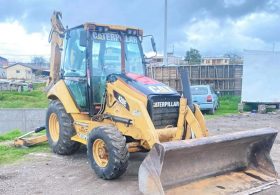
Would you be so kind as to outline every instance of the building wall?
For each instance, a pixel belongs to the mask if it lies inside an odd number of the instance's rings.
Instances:
[[[31,80],[32,78],[32,69],[28,67],[20,65],[21,64],[16,64],[18,65],[11,66],[7,68],[6,67],[6,71],[7,79],[16,79]]]
[[[189,75],[190,80],[192,85],[212,85],[216,91],[218,91],[223,95],[236,95],[240,96],[241,92],[242,83],[243,65],[234,65],[194,65],[172,66],[148,66],[146,71],[148,76],[168,85],[173,88],[180,92],[182,91],[180,76],[180,67],[184,67],[188,69]]]
[[[230,59],[228,58],[203,58],[202,61],[202,63],[200,64],[205,65],[226,65],[230,64]]]
[[[170,65],[178,65],[182,64],[182,58],[177,56],[172,55],[168,55],[167,58],[167,64]],[[150,64],[155,66],[162,65],[164,62],[164,57],[162,56],[157,56],[155,57],[154,57],[150,63]]]
[[[244,72],[242,90],[242,96],[241,98],[242,102],[261,103],[271,103],[276,104],[280,103],[280,92],[279,88],[280,80],[280,63],[279,65],[280,57],[280,52],[271,51],[249,50],[244,50]]]

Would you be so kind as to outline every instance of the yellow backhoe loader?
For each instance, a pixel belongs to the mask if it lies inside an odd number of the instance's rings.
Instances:
[[[48,84],[48,97],[50,101],[46,118],[46,132],[49,144],[54,153],[65,155],[71,154],[78,150],[80,144],[86,144],[88,158],[92,168],[99,177],[108,180],[119,178],[127,170],[129,153],[138,152],[149,152],[140,167],[139,172],[139,190],[145,194],[226,194],[242,192],[252,193],[268,187],[277,183],[277,174],[270,158],[270,151],[277,133],[274,129],[267,128],[209,137],[204,118],[198,106],[192,104],[190,90],[188,74],[185,68],[180,71],[183,91],[182,95],[173,89],[164,84],[145,76],[145,61],[142,47],[143,33],[141,29],[123,26],[86,23],[73,28],[65,29],[61,22],[61,12],[54,12],[51,19],[52,29],[49,39],[51,43],[51,65],[50,78]],[[152,45],[155,51],[155,43],[151,37]]]

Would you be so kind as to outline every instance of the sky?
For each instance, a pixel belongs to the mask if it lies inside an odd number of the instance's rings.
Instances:
[[[256,50],[280,50],[280,0],[168,0],[168,52],[174,51],[177,56],[184,56],[186,51],[190,48],[195,48],[199,50],[203,56],[220,56],[226,53],[235,53],[242,54],[243,49]],[[92,22],[125,25],[138,27],[144,29],[144,33],[154,35],[159,54],[163,54],[164,4],[164,0],[61,0],[0,0],[0,56],[6,57],[12,61],[29,60],[34,56],[43,56],[48,60],[50,52],[50,46],[48,42],[48,36],[50,29],[50,18],[53,10],[58,10],[62,12],[63,16],[63,24],[72,27],[88,21]],[[150,48],[145,48],[147,53]]]

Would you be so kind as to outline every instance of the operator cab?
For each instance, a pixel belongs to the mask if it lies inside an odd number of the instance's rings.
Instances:
[[[72,96],[80,110],[86,112],[90,112],[95,115],[98,111],[100,106],[103,102],[106,84],[106,77],[111,74],[132,73],[140,75],[145,75],[145,69],[144,56],[141,44],[143,36],[143,31],[138,29],[119,26],[109,26],[86,23],[86,24],[73,28],[67,30],[64,42],[64,51],[62,57],[62,61],[60,75],[64,80]]]

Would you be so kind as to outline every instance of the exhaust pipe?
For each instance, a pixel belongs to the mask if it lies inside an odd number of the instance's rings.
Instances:
[[[181,80],[182,91],[183,97],[184,97],[188,100],[187,103],[191,110],[194,112],[194,107],[192,99],[191,90],[190,86],[191,86],[190,80],[189,77],[188,69],[185,67],[179,67],[179,69]]]

